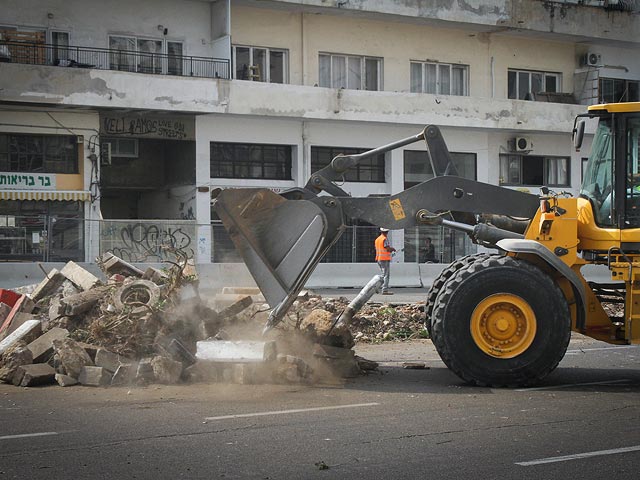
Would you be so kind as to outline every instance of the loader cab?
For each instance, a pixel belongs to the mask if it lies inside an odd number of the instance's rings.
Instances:
[[[580,117],[597,118],[598,123],[579,196],[590,201],[595,222],[599,228],[624,230],[640,228],[640,103],[631,103],[597,105],[589,107],[589,112]],[[580,146],[584,119],[578,119],[576,134],[576,147]],[[638,247],[633,250],[640,249],[640,241]]]

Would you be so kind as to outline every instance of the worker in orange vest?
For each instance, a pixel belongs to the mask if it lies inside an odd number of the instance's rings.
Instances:
[[[393,293],[389,291],[390,265],[392,254],[397,250],[390,246],[388,239],[388,235],[389,229],[385,228],[380,228],[381,234],[375,239],[376,260],[381,270],[384,280],[382,288],[382,295],[392,295]]]

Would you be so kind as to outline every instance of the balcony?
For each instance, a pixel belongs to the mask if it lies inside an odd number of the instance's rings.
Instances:
[[[230,63],[228,59],[175,55],[89,47],[73,46],[63,46],[39,43],[13,42],[0,42],[0,61],[23,64],[120,71],[159,75],[224,79],[230,79]]]

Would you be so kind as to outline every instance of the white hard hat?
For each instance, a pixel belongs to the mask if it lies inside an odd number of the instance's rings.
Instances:
[[[380,232],[389,232],[389,229],[382,227],[380,228]]]

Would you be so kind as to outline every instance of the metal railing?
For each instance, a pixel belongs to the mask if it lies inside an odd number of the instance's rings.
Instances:
[[[141,52],[136,51],[76,46],[61,46],[50,44],[0,41],[0,61],[24,64],[43,65],[49,65],[65,67],[123,71],[151,74],[230,79],[230,61],[226,59]]]

